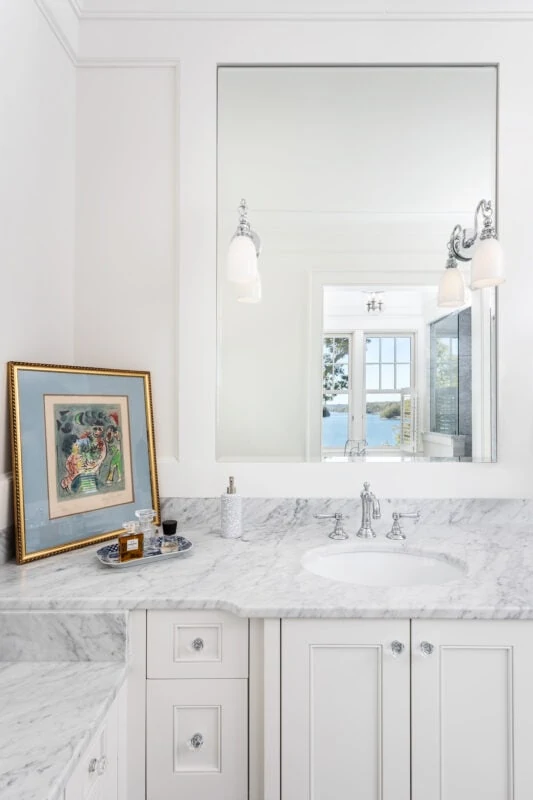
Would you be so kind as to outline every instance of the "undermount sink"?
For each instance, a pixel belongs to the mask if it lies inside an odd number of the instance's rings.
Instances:
[[[433,555],[419,552],[400,551],[389,549],[367,549],[362,545],[358,547],[354,542],[341,545],[320,548],[307,552],[302,559],[302,566],[317,575],[341,582],[367,586],[404,586],[440,584],[460,578],[466,573],[466,565],[456,560],[450,560],[438,554]]]

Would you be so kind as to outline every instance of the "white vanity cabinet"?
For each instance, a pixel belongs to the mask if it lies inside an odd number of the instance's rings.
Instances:
[[[410,623],[404,620],[329,620],[290,620],[282,622],[282,688],[281,697],[282,719],[282,800],[352,800],[356,797],[366,800],[410,800],[410,675],[409,652]]]
[[[217,611],[149,611],[147,629],[147,703],[146,774],[147,796],[148,800],[167,800],[174,797],[184,800],[248,800],[248,621]]]
[[[443,800],[509,800],[533,797],[533,621],[414,620],[412,624],[412,800],[439,798]]]
[[[355,796],[370,800],[509,800],[533,797],[533,621],[412,620],[295,620],[282,622],[282,800],[353,800]]]

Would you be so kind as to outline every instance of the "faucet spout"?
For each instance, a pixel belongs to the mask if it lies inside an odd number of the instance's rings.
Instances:
[[[372,519],[376,520],[381,518],[381,512],[379,500],[370,489],[370,484],[365,482],[360,496],[362,505],[362,519],[361,526],[357,534],[358,538],[375,538],[376,535],[372,528]]]

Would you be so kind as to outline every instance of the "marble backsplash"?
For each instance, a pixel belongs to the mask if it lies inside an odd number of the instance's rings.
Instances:
[[[420,510],[422,521],[434,524],[444,524],[452,522],[466,524],[493,523],[533,523],[533,499],[437,499],[429,498],[415,499],[381,498],[382,519],[390,519],[393,510],[406,511]],[[281,526],[285,529],[311,523],[315,514],[340,512],[346,516],[346,527],[348,531],[358,526],[361,514],[359,497],[343,498],[243,498],[244,524],[255,527],[275,528]],[[176,518],[181,528],[188,526],[208,526],[218,530],[220,522],[220,498],[162,498],[162,518]],[[0,565],[13,559],[15,550],[13,527],[0,530]],[[328,524],[324,521],[316,524]]]
[[[511,499],[438,499],[426,498],[416,499],[380,498],[382,521],[390,522],[393,511],[406,512],[420,510],[421,521],[431,524],[441,524],[456,523],[477,525],[484,522],[493,524],[508,523],[533,523],[533,500]],[[327,514],[342,513],[346,519],[345,527],[349,531],[359,526],[361,517],[361,503],[359,497],[345,498],[243,498],[243,520],[245,526],[272,528],[280,527],[284,529],[306,525],[314,522],[318,525],[327,525],[328,521],[313,521],[316,514]],[[220,522],[220,498],[164,498],[162,502],[162,518],[177,518],[180,527],[200,525],[218,529]]]

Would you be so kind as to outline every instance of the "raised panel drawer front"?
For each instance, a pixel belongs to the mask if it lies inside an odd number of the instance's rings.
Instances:
[[[412,626],[412,717],[413,800],[530,800],[533,795],[533,621],[416,620]]]
[[[175,798],[181,800],[247,800],[247,766],[247,680],[155,680],[147,682],[147,800],[168,800]]]
[[[147,675],[149,679],[197,678],[246,678],[248,674],[248,621],[220,611],[148,611],[148,644]]]
[[[65,800],[117,800],[118,796],[118,705],[116,700],[111,707],[104,721],[81,758],[67,785],[65,793]]]
[[[410,625],[407,620],[283,620],[282,625],[282,800],[410,800],[410,670],[409,647]]]

